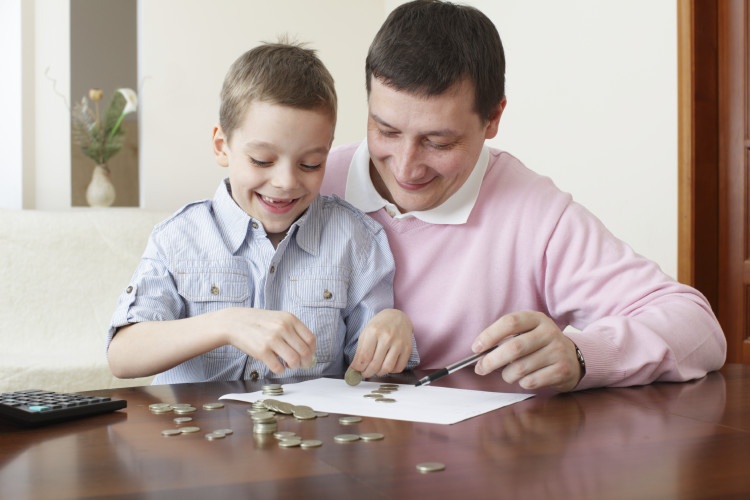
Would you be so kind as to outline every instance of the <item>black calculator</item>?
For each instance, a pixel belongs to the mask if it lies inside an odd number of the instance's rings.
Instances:
[[[7,420],[25,426],[37,426],[114,411],[124,408],[128,405],[125,400],[74,393],[67,393],[38,390],[24,390],[14,392],[0,393],[0,420]]]

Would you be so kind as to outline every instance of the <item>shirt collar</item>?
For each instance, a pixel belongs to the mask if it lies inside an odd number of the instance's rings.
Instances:
[[[465,224],[476,202],[484,175],[489,162],[489,150],[487,146],[483,146],[476,164],[471,173],[462,186],[447,200],[437,207],[424,211],[414,211],[401,214],[397,207],[380,196],[373,184],[370,175],[370,159],[368,146],[365,138],[356,150],[351,161],[346,186],[345,199],[364,212],[373,212],[385,207],[388,213],[396,219],[414,217],[425,222],[435,224]]]
[[[252,231],[248,227],[255,219],[249,216],[232,198],[230,185],[228,179],[224,179],[216,190],[213,201],[213,208],[218,226],[224,240],[231,249],[234,254]],[[319,214],[322,209],[320,196],[317,196],[302,216],[292,224],[288,232],[295,239],[299,247],[310,254],[317,255],[322,227],[322,218]],[[261,226],[263,222],[257,221]]]

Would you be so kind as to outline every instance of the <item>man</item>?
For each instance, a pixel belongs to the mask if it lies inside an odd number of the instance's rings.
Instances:
[[[493,23],[477,9],[434,0],[418,0],[401,5],[391,13],[372,42],[365,65],[369,107],[367,139],[360,144],[337,148],[330,154],[322,192],[339,194],[384,225],[396,260],[395,303],[412,320],[422,368],[440,368],[469,354],[502,345],[479,360],[474,371],[483,375],[501,369],[503,378],[529,391],[549,387],[562,391],[602,386],[623,386],[698,378],[722,366],[727,349],[724,335],[704,296],[666,276],[656,264],[634,253],[627,245],[613,236],[593,215],[555,187],[551,181],[532,172],[510,154],[486,147],[484,141],[495,136],[506,101],[504,90],[505,61],[501,41]],[[368,360],[403,357],[389,354],[389,346],[363,333],[353,366],[368,376],[375,373]]]

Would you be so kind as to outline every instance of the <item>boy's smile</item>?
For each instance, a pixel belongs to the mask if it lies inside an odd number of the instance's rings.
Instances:
[[[233,199],[245,212],[262,223],[272,243],[276,245],[283,239],[291,224],[303,214],[318,194],[324,174],[326,158],[333,140],[334,122],[330,114],[317,110],[304,110],[261,101],[255,101],[250,104],[240,127],[233,131],[229,137],[217,126],[214,131],[214,149],[219,164],[228,167]]]

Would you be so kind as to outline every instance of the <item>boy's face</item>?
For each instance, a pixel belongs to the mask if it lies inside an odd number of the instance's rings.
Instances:
[[[292,223],[302,215],[318,194],[323,179],[326,159],[333,140],[334,126],[332,119],[328,114],[317,110],[303,110],[255,100],[248,108],[239,128],[235,129],[229,139],[219,125],[214,130],[213,145],[218,164],[229,168],[229,178],[233,199],[247,213],[254,218],[261,221],[271,241],[276,245],[282,240]]]

